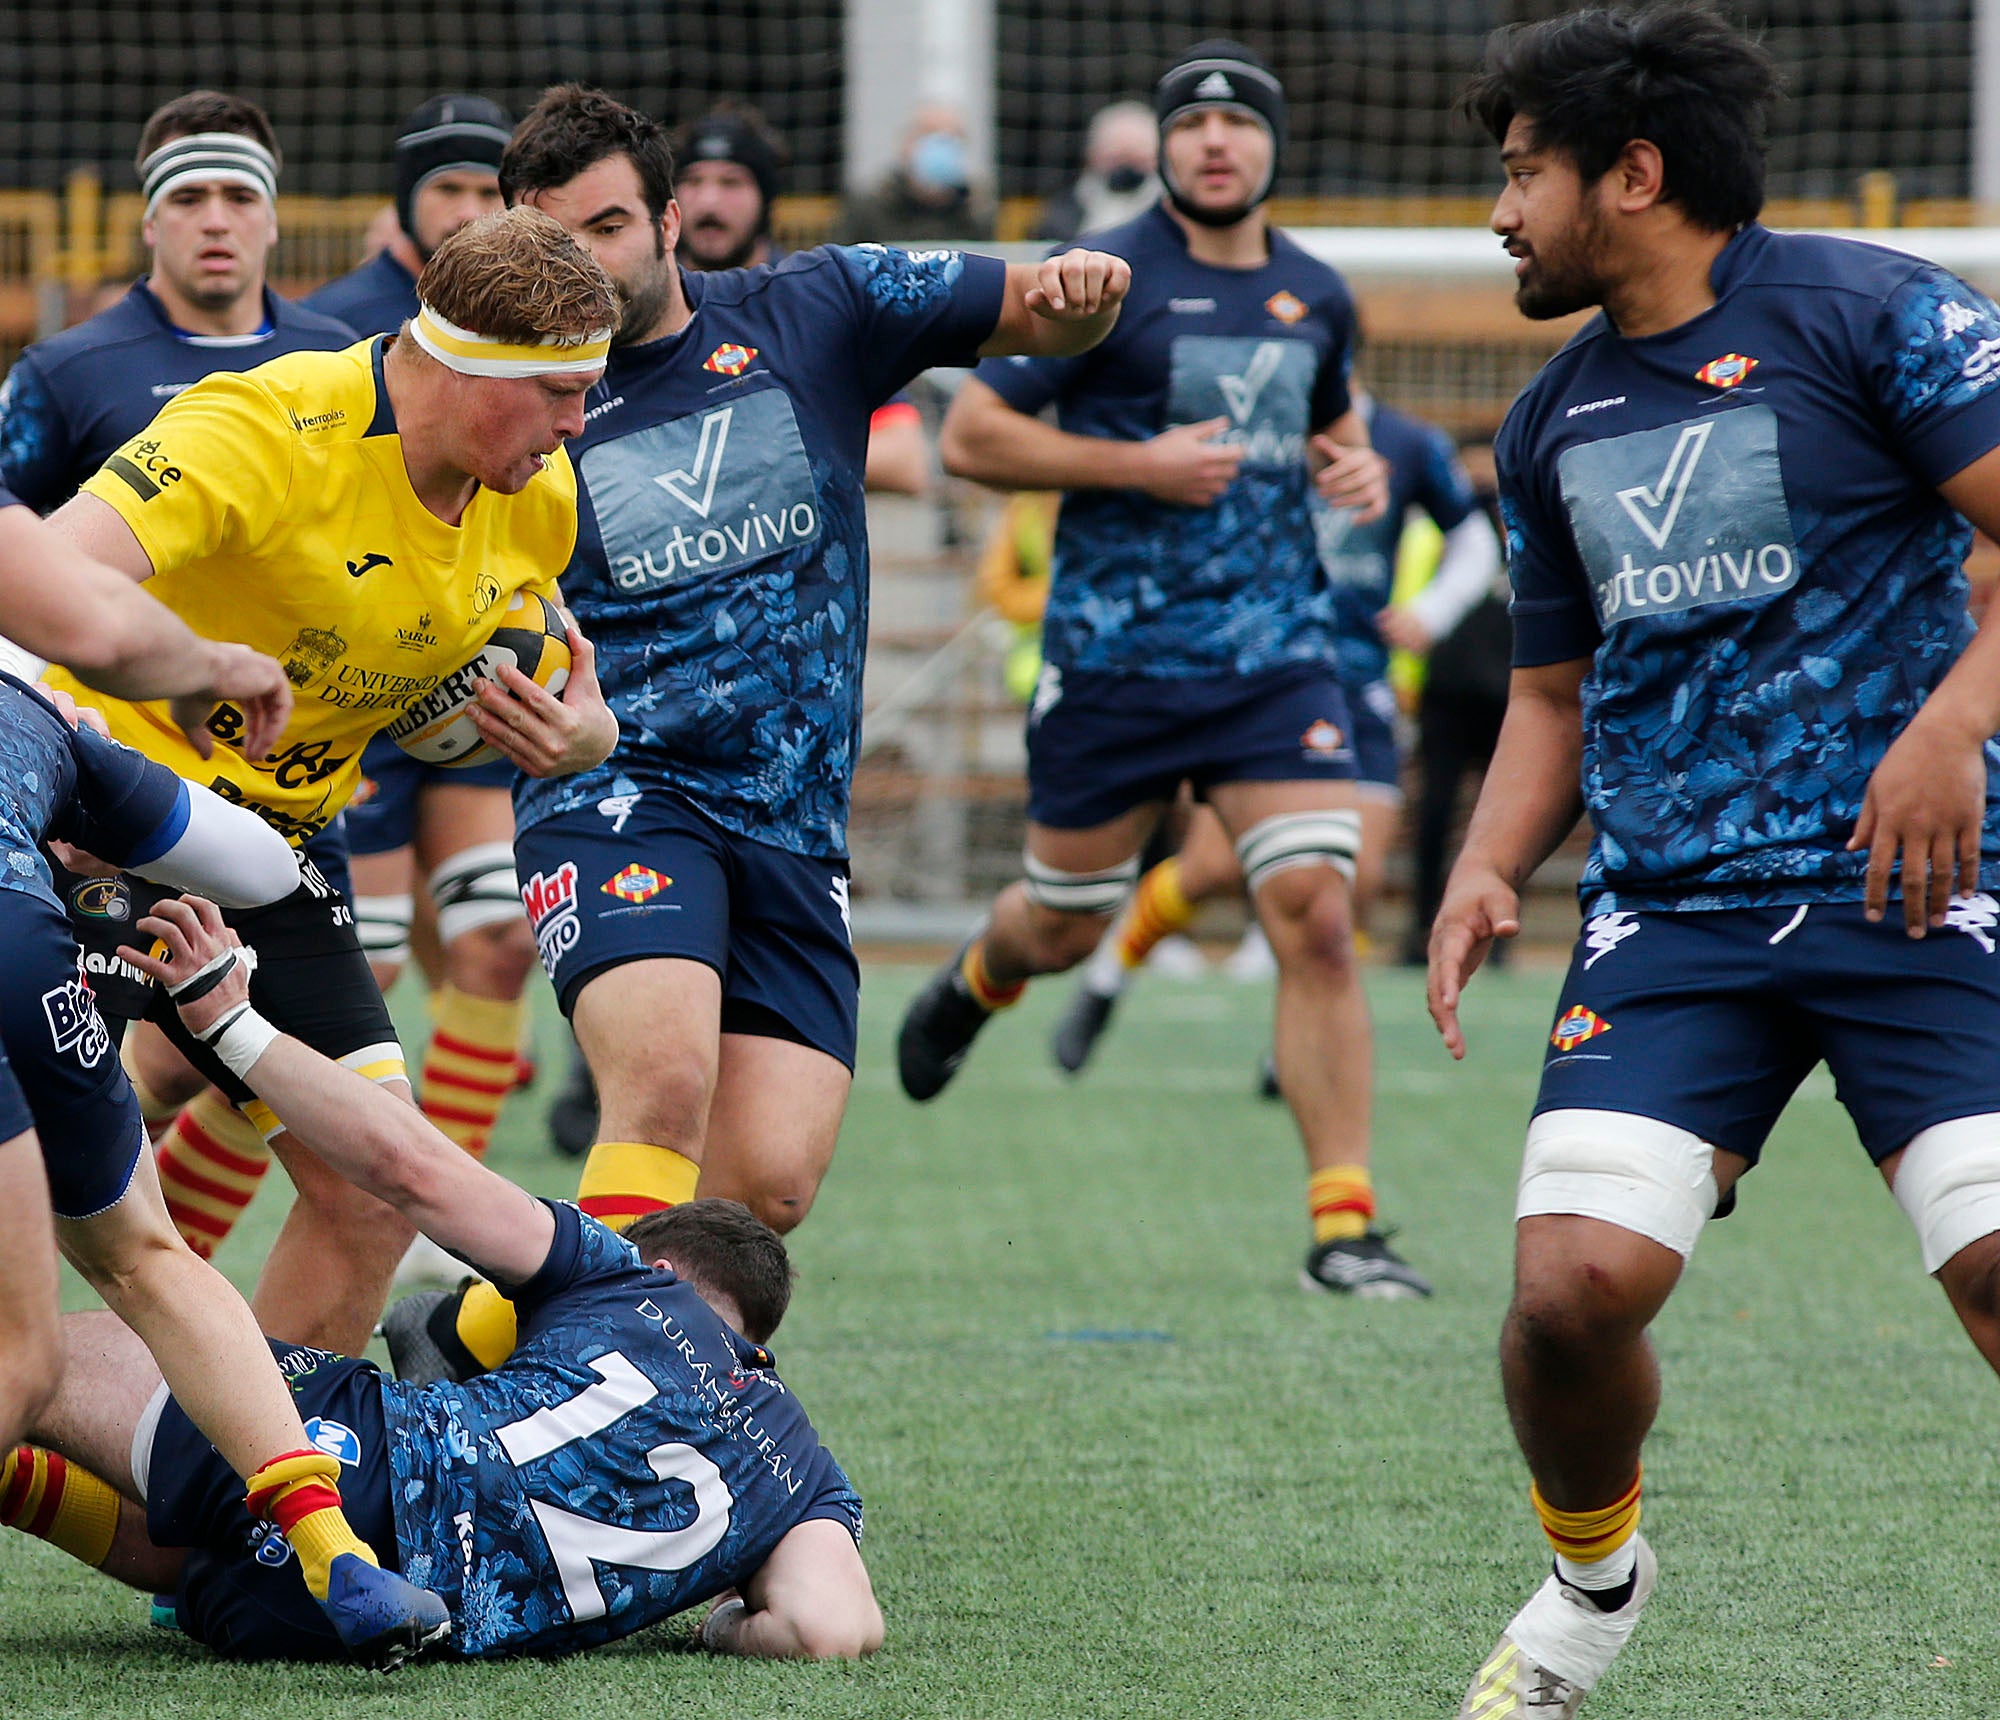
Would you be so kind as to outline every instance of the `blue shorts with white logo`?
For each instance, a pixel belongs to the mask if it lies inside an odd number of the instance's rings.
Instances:
[[[1029,819],[1058,829],[1090,829],[1147,803],[1171,801],[1185,779],[1199,795],[1214,784],[1241,781],[1354,781],[1356,754],[1347,697],[1331,671],[1309,664],[1247,677],[1169,679],[1044,668],[1027,725]]]
[[[1357,784],[1376,790],[1388,789],[1401,793],[1401,755],[1395,732],[1397,709],[1395,692],[1386,681],[1377,680],[1363,686],[1346,688],[1355,760],[1354,776]]]
[[[848,864],[843,861],[797,855],[727,831],[672,792],[656,789],[548,818],[516,832],[516,870],[543,962],[566,1016],[586,980],[621,964],[655,958],[691,959],[712,967],[722,979],[721,1031],[790,1040],[827,1053],[852,1069],[856,1050],[859,974],[847,925]]]
[[[1804,1077],[1823,1060],[1872,1160],[1879,1163],[1932,1124],[2000,1110],[2000,902],[1976,895],[1953,902],[1950,925],[1915,941],[1904,934],[1900,902],[1881,923],[1868,923],[1858,900],[1789,907],[1673,912],[1621,912],[1591,917],[1580,935],[1547,1049],[1536,1113],[1577,1107],[1631,1113],[1668,1123],[1754,1162],[1779,1114]]]
[[[147,1138],[137,1101],[122,1068],[115,1043],[80,966],[81,953],[64,914],[37,895],[0,889],[0,948],[6,949],[11,981],[0,992],[0,1048],[4,1048],[4,1080],[0,1080],[0,1139],[10,1139],[32,1126],[38,1131],[54,1212],[75,1220],[102,1212],[124,1196]]]
[[[305,1587],[289,1544],[275,1526],[254,1520],[243,1507],[243,1482],[169,1396],[160,1412],[145,1480],[148,1536],[157,1546],[189,1548],[175,1602],[179,1628],[191,1638],[234,1658],[339,1658],[343,1652],[323,1612]],[[387,1569],[400,1569],[379,1374],[375,1365],[312,1348],[269,1341],[313,1446],[339,1458],[343,1511],[354,1530]]]
[[[362,756],[361,771],[370,791],[350,802],[344,813],[347,844],[352,853],[366,855],[389,852],[408,846],[414,838],[419,792],[433,785],[511,790],[519,773],[511,762],[503,758],[475,766],[450,767],[427,764],[411,757],[385,735],[379,732],[369,741]]]

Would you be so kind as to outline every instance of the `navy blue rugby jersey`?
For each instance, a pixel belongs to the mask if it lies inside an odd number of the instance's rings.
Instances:
[[[186,785],[167,768],[90,730],[71,727],[50,704],[11,675],[0,673],[0,887],[34,895],[61,912],[66,911],[39,845],[46,837],[72,842],[120,867],[142,865],[166,852],[184,834],[190,813]]]
[[[197,336],[178,329],[142,280],[122,300],[83,322],[25,350],[0,388],[0,478],[27,504],[44,514],[63,504],[114,450],[146,428],[167,400],[210,373],[245,371],[290,352],[341,350],[357,338],[346,324],[284,300],[266,288],[264,330],[244,337]]]
[[[503,1367],[462,1384],[382,1382],[392,1505],[403,1574],[443,1597],[455,1622],[450,1651],[468,1657],[575,1652],[633,1633],[737,1585],[760,1567],[791,1528],[816,1518],[836,1521],[860,1538],[861,1502],[775,1370],[771,1353],[731,1330],[688,1285],[641,1262],[634,1247],[571,1205],[552,1202],[557,1235],[542,1270],[511,1294],[520,1317],[520,1343]]]
[[[517,784],[515,807],[521,824],[657,787],[682,794],[726,829],[796,854],[844,856],[867,624],[868,551],[863,481],[870,413],[927,367],[970,365],[999,322],[1005,265],[989,257],[856,246],[798,252],[777,265],[681,277],[693,316],[675,335],[612,352],[605,376],[589,395],[584,432],[569,448],[580,479],[580,534],[562,591],[598,654],[598,673],[621,730],[612,758],[589,773]]]
[[[1139,442],[1177,425],[1225,418],[1223,438],[1247,450],[1237,478],[1215,504],[1199,509],[1163,503],[1137,490],[1085,489],[1067,493],[1059,516],[1043,644],[1046,661],[1058,668],[1181,679],[1251,673],[1283,662],[1326,662],[1334,635],[1333,599],[1319,564],[1309,502],[1308,438],[1348,411],[1353,307],[1342,278],[1275,229],[1265,265],[1242,271],[1195,262],[1174,219],[1157,205],[1132,221],[1077,242],[1128,259],[1134,280],[1118,322],[1102,344],[1077,357],[991,359],[976,374],[1010,405],[1031,415],[1054,403],[1062,430],[1081,435]]]
[[[394,332],[419,309],[416,279],[398,259],[384,249],[345,275],[337,277],[297,302],[304,308],[344,324],[362,338]]]
[[[1972,636],[1962,571],[1971,530],[1934,490],[2000,441],[2000,311],[1983,295],[1929,263],[1870,245],[1749,226],[1731,240],[1711,270],[1717,304],[1675,330],[1628,341],[1598,317],[1549,363],[1512,408],[1497,443],[1519,666],[1591,658],[1583,689],[1583,792],[1597,837],[1580,886],[1585,910],[1759,906],[1860,898],[1866,856],[1845,852],[1872,769]],[[2000,751],[1990,745],[1985,887],[2000,883]]]
[[[1372,444],[1388,463],[1390,499],[1385,513],[1369,526],[1354,526],[1352,510],[1333,508],[1314,500],[1313,513],[1321,564],[1334,593],[1336,633],[1334,659],[1338,676],[1350,686],[1377,682],[1387,673],[1389,653],[1374,618],[1391,599],[1399,543],[1412,508],[1421,512],[1447,533],[1476,511],[1476,496],[1453,441],[1444,431],[1372,400],[1364,404]]]

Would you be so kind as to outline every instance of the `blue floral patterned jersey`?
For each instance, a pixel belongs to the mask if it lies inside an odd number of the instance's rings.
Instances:
[[[1367,526],[1352,525],[1352,510],[1332,508],[1314,500],[1313,515],[1321,565],[1333,592],[1336,633],[1335,660],[1337,676],[1350,688],[1377,682],[1387,674],[1389,652],[1374,617],[1391,599],[1399,543],[1411,509],[1419,510],[1447,533],[1471,515],[1477,505],[1472,485],[1450,437],[1437,428],[1370,400],[1364,404],[1371,443],[1388,463],[1390,500],[1384,515]]]
[[[0,674],[0,887],[33,895],[66,913],[39,845],[47,837],[73,842],[115,865],[142,865],[170,849],[185,830],[190,813],[186,785],[168,769],[89,730],[72,728],[49,704],[11,676]]]
[[[598,653],[598,673],[621,728],[615,754],[594,772],[518,785],[516,815],[522,825],[654,786],[678,792],[727,829],[796,854],[843,857],[867,625],[868,552],[862,483],[870,413],[928,366],[969,365],[998,322],[1005,265],[987,257],[862,246],[811,249],[771,267],[681,277],[693,314],[683,329],[661,340],[614,351],[571,451],[580,479],[580,533],[562,590]]]
[[[1560,351],[1513,406],[1496,446],[1514,597],[1515,661],[1524,667],[1585,658],[1583,792],[1596,836],[1580,887],[1585,911],[1784,905],[1861,897],[1866,856],[1845,852],[1872,769],[1972,636],[1962,565],[1971,531],[1934,488],[2000,443],[2000,310],[1945,271],[1898,252],[1819,236],[1779,235],[1753,224],[1731,239],[1711,271],[1716,305],[1665,334],[1624,340],[1600,316]],[[1989,744],[1984,887],[2000,885],[2000,751]]]
[[[338,351],[356,339],[346,324],[264,291],[265,328],[245,337],[201,337],[175,328],[158,298],[141,281],[116,303],[86,321],[25,349],[0,388],[0,476],[24,503],[45,514],[66,501],[112,452],[141,432],[170,398],[210,373],[243,371],[297,351]]]
[[[381,1382],[397,1540],[404,1574],[443,1597],[455,1621],[450,1650],[469,1657],[572,1652],[628,1635],[737,1585],[759,1568],[789,1529],[811,1519],[835,1520],[860,1537],[861,1502],[776,1373],[770,1353],[731,1331],[695,1292],[666,1272],[644,1266],[632,1246],[572,1206],[551,1202],[558,1229],[546,1264],[512,1294],[520,1319],[520,1342],[504,1367],[461,1384]]]
[[[1215,503],[1202,509],[1168,504],[1135,490],[1087,489],[1068,493],[1059,516],[1043,645],[1046,662],[1059,669],[1174,678],[1232,676],[1293,662],[1326,663],[1334,636],[1333,595],[1320,569],[1309,503],[1308,438],[1347,411],[1354,311],[1342,278],[1274,229],[1267,263],[1256,269],[1223,269],[1194,261],[1174,219],[1156,206],[1134,220],[1079,242],[1126,258],[1133,267],[1132,290],[1112,331],[1099,346],[1077,357],[988,359],[976,374],[1010,405],[1031,415],[1054,403],[1061,428],[1075,434],[1139,442],[1177,425],[1223,419],[1222,439],[1246,448],[1237,478]]]

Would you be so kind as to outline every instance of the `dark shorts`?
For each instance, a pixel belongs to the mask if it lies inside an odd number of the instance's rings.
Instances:
[[[64,915],[42,898],[14,889],[0,890],[0,947],[5,949],[10,980],[0,993],[0,1137],[11,1140],[30,1127],[37,1129],[55,1213],[67,1219],[87,1218],[115,1204],[124,1195],[147,1139],[138,1104],[119,1061],[114,1039],[79,961],[79,951]]]
[[[1954,905],[1952,925],[1914,941],[1903,932],[1899,904],[1882,923],[1867,923],[1857,901],[1794,907],[1598,915],[1587,921],[1579,938],[1548,1045],[1536,1113],[1575,1107],[1638,1114],[1687,1130],[1754,1163],[1778,1115],[1805,1076],[1823,1060],[1872,1160],[1879,1163],[1924,1129],[1949,1119],[2000,1112],[2000,903],[1974,896]]]
[[[692,959],[712,967],[722,979],[721,1031],[789,1040],[822,1051],[853,1069],[856,1044],[859,975],[847,924],[848,862],[797,855],[729,832],[671,793],[649,789],[621,817],[622,831],[599,811],[585,809],[557,815],[516,832],[516,870],[542,959],[566,1017],[585,981],[613,967],[654,957]]]
[[[442,767],[415,760],[380,732],[367,743],[361,762],[362,773],[369,787],[366,797],[359,796],[343,811],[348,848],[355,854],[369,855],[401,849],[413,842],[419,793],[428,786],[484,787],[510,792],[520,772],[505,758],[469,767]]]
[[[1401,756],[1395,732],[1397,709],[1395,692],[1386,681],[1378,681],[1346,689],[1355,760],[1354,775],[1356,783],[1372,790],[1388,789],[1401,793]]]
[[[305,1587],[289,1544],[276,1527],[251,1519],[243,1504],[243,1483],[171,1397],[167,1398],[152,1441],[146,1489],[148,1535],[157,1546],[190,1548],[175,1601],[179,1627],[191,1638],[234,1658],[339,1658],[343,1651],[319,1606]],[[340,1488],[345,1516],[387,1569],[401,1568],[390,1495],[390,1473],[378,1370],[370,1363],[272,1340],[270,1346],[290,1388],[311,1444],[341,1459]]]
[[[1310,664],[1248,677],[1179,680],[1046,669],[1031,709],[1027,728],[1029,819],[1052,829],[1089,829],[1109,822],[1140,805],[1171,801],[1184,779],[1200,794],[1214,784],[1238,781],[1354,781],[1357,759],[1347,698],[1331,673]]]
[[[259,955],[250,993],[253,1004],[274,1025],[326,1056],[375,1079],[402,1073],[400,1051],[390,1014],[359,945],[353,919],[344,840],[323,831],[302,848],[302,885],[292,895],[265,908],[225,911],[224,918]],[[253,1098],[248,1087],[187,1033],[168,999],[146,977],[115,956],[118,945],[136,943],[134,925],[166,892],[133,877],[79,880],[58,873],[58,884],[67,891],[71,927],[84,950],[84,965],[104,1012],[121,1022],[153,1019],[186,1058],[235,1103],[246,1104]]]

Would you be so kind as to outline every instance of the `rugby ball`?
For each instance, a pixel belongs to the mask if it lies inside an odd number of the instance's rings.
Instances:
[[[473,720],[475,682],[483,678],[499,684],[498,670],[510,665],[555,696],[562,693],[572,667],[566,625],[556,605],[535,593],[517,592],[482,651],[412,703],[384,732],[408,755],[427,764],[454,767],[482,764],[502,756],[484,743]]]

